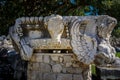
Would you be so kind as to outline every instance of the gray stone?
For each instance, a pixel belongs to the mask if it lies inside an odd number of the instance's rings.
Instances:
[[[43,55],[32,54],[34,55],[32,56],[30,61],[33,62],[43,62]]]
[[[108,79],[113,80],[120,80],[120,67],[108,66],[103,66],[99,67],[101,66],[97,67],[99,66],[95,67],[98,68],[96,70],[96,74],[100,76],[103,80],[110,80]]]
[[[28,70],[32,70],[32,63],[28,62],[27,70],[28,68]]]
[[[36,61],[41,62],[43,61],[43,56],[41,55],[37,57],[36,57]],[[37,56],[37,55],[36,55]]]
[[[58,62],[59,60],[59,56],[57,55],[51,55],[51,59],[54,61]]]
[[[62,71],[62,73],[66,73],[66,68],[63,68]]]
[[[6,37],[7,36],[4,35],[0,36],[0,41],[3,41]]]
[[[56,62],[51,60],[50,64],[52,65],[52,66],[56,64]]]
[[[73,67],[80,67],[79,64],[75,63],[77,64],[73,64]]]
[[[73,76],[73,80],[83,80],[83,78],[82,74],[80,75],[76,75],[78,74],[74,75]]]
[[[76,74],[76,73],[81,74],[83,70],[81,69],[83,68],[75,68],[69,67],[71,68],[65,68],[67,73]]]
[[[35,80],[43,80],[42,74],[39,70],[38,72],[35,73],[37,73],[36,78]]]
[[[68,64],[67,62],[65,66],[67,67],[71,67],[72,65],[72,63],[70,61]]]
[[[30,70],[27,70],[27,79],[30,80],[31,80],[31,77],[32,75]]]
[[[44,55],[44,62],[46,63],[50,63],[50,56],[48,55]]]
[[[63,57],[59,57],[59,60],[62,64],[63,61]]]
[[[45,73],[43,76],[43,80],[56,80],[56,74],[49,73]]]
[[[58,80],[72,80],[72,74],[58,74],[57,79]]]
[[[58,73],[62,71],[62,66],[59,64],[55,64],[57,65],[53,65],[52,68],[53,72]]]
[[[47,72],[51,72],[52,70],[51,66],[49,64],[45,63],[40,63],[40,72],[44,72],[42,73]]]
[[[36,71],[31,71],[31,74],[30,79],[32,80],[36,80]]]
[[[30,66],[28,63],[28,66],[30,69],[38,71],[40,68],[40,63],[34,62],[35,63],[30,63]]]
[[[30,38],[38,38],[42,36],[42,33],[41,32],[36,30],[37,31],[30,31],[28,35],[29,35]]]
[[[71,56],[69,55],[65,56],[64,57],[64,63],[70,63],[71,61]]]
[[[28,71],[27,75],[28,74],[27,76],[28,80],[43,80],[42,77],[42,73],[38,71],[30,70],[32,71]]]

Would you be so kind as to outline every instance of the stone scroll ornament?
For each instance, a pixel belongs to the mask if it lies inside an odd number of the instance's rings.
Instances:
[[[108,63],[112,63],[114,62],[116,58],[115,56],[115,52],[114,48],[110,45],[109,39],[111,35],[111,33],[117,22],[114,18],[110,17],[111,16],[101,15],[103,16],[98,16],[93,18],[93,17],[80,18],[72,19],[71,24],[72,22],[71,27],[71,45],[73,49],[73,52],[76,54],[79,61],[84,63],[85,64],[89,64],[93,63],[93,61],[98,65],[103,65]]]
[[[23,60],[30,60],[32,55],[35,48],[40,49],[44,49],[42,48],[48,49],[46,48],[52,49],[56,48],[57,49],[62,49],[67,48],[72,49],[74,54],[76,55],[78,60],[83,63],[88,65],[94,62],[99,65],[102,64],[118,62],[115,60],[119,59],[115,57],[115,52],[114,48],[110,45],[109,39],[111,35],[111,33],[113,29],[117,23],[116,19],[106,15],[96,16],[83,16],[85,17],[77,16],[67,16],[51,15],[53,16],[41,17],[26,17],[18,18],[14,26],[10,28],[10,34],[13,41],[16,49],[21,56]],[[68,37],[64,38],[61,38],[62,35],[65,28],[66,25],[68,29],[66,34],[68,34]],[[46,34],[45,30],[49,32],[47,34]],[[57,46],[57,47],[55,46],[56,44]]]
[[[37,18],[39,17],[30,17],[32,18],[26,17],[21,17],[23,18],[18,18],[16,21],[14,26],[10,28],[9,32],[10,34],[10,36],[12,40],[15,50],[20,54],[22,59],[24,60],[28,60],[26,61],[30,60],[31,57],[33,53],[33,48],[30,44],[30,40],[36,38],[41,37],[42,35],[41,31],[38,30],[38,25],[39,27],[38,23],[41,23],[43,18],[41,17]],[[31,25],[35,24],[34,32],[32,29],[33,25],[31,28],[30,23]],[[27,28],[28,31],[24,31],[24,28]],[[24,26],[25,25],[27,26]]]

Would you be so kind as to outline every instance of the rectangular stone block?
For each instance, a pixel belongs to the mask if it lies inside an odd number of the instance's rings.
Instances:
[[[52,68],[50,64],[44,63],[40,63],[40,72],[45,73],[47,73],[52,72]]]
[[[31,76],[31,80],[35,80],[36,78],[36,71],[31,71],[30,75],[31,74],[30,78]]]
[[[64,63],[70,63],[72,58],[71,59],[71,55],[67,55],[65,56],[64,57]]]
[[[28,70],[27,75],[28,80],[43,80],[42,77],[42,73],[38,71],[29,71]]]
[[[57,79],[58,80],[72,80],[72,74],[58,74]]]
[[[43,62],[43,55],[33,54],[33,56],[32,56],[30,61],[33,62]]]
[[[56,74],[50,73],[45,73],[43,76],[43,80],[56,80]]]
[[[62,70],[62,66],[60,64],[56,64],[52,66],[52,69],[54,73],[60,73]]]
[[[68,63],[67,64],[66,62],[65,67],[71,67],[72,65],[72,63],[70,62]]]
[[[54,61],[59,62],[59,56],[57,55],[51,55],[51,59]]]
[[[80,75],[76,75],[78,74],[74,75],[73,76],[73,80],[83,80],[82,74]]]
[[[28,65],[28,69],[30,70],[34,70],[38,71],[40,68],[40,63],[36,62],[31,63],[33,62],[29,62]]]
[[[36,79],[34,80],[43,80],[42,75],[43,74],[39,71],[36,71]]]
[[[45,63],[50,63],[50,56],[48,55],[44,55],[44,60],[43,58],[44,62]]]
[[[71,68],[64,68],[66,71],[66,73],[75,74],[81,74],[83,70],[80,68],[75,68],[69,67]]]

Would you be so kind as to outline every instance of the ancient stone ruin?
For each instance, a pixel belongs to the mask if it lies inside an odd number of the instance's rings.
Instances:
[[[115,64],[118,64],[115,62],[118,62],[115,56],[115,52],[114,48],[110,45],[109,39],[111,35],[111,33],[113,29],[117,23],[116,19],[106,15],[96,16],[83,16],[85,17],[77,16],[69,16],[51,15],[53,16],[39,17],[26,17],[18,18],[16,21],[15,25],[10,28],[10,35],[14,45],[15,50],[21,55],[22,60],[28,61],[27,72],[27,79],[30,80],[91,80],[90,64],[94,63],[97,65]]]

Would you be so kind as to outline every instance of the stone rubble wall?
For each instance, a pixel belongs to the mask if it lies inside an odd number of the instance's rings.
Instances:
[[[28,80],[91,80],[90,77],[91,77],[90,70],[90,66],[86,65],[85,65],[82,63],[81,63],[77,60],[75,55],[73,54],[56,54],[58,53],[54,54],[56,53],[53,54],[39,53],[40,54],[36,53],[34,54],[33,55],[31,59],[31,61],[29,61],[28,66],[27,74]]]

